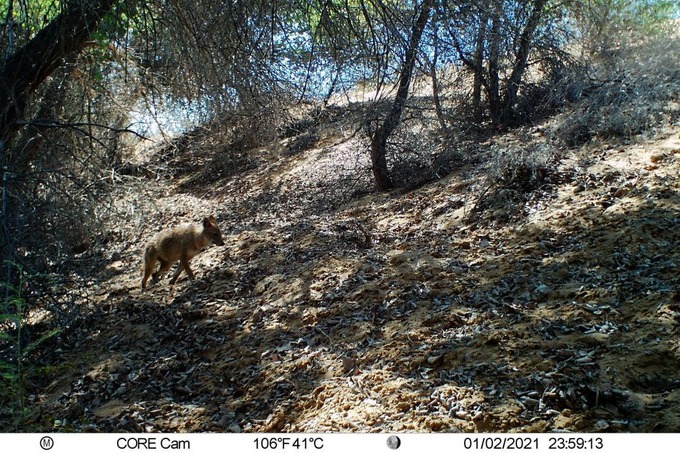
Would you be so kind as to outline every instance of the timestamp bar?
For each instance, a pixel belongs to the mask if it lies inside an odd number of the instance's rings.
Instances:
[[[147,452],[164,451],[244,453],[271,452],[297,452],[350,453],[359,451],[408,453],[439,452],[449,453],[466,452],[541,452],[545,453],[576,452],[618,453],[632,451],[667,452],[676,451],[680,441],[680,434],[542,433],[489,434],[465,433],[438,434],[414,433],[344,434],[318,433],[302,433],[260,434],[254,433],[232,434],[195,433],[173,434],[109,434],[41,433],[37,434],[0,434],[0,445],[7,451],[66,453]]]

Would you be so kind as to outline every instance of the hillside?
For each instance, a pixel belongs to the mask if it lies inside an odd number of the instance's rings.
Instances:
[[[209,134],[196,133],[170,146],[150,148],[134,158],[135,173],[117,175],[116,209],[121,213],[119,225],[111,231],[107,252],[89,274],[93,282],[83,302],[83,318],[79,328],[60,334],[55,351],[44,359],[56,371],[45,376],[33,399],[35,429],[88,431],[353,432],[414,431],[680,431],[680,377],[678,332],[680,324],[680,130],[667,130],[652,138],[634,137],[625,142],[592,141],[581,148],[555,149],[542,126],[492,137],[466,153],[448,175],[412,189],[373,194],[367,177],[365,144],[352,127],[342,127],[340,114],[324,128],[301,131],[270,145],[236,153]],[[183,222],[197,222],[210,213],[217,217],[227,245],[208,249],[191,262],[198,279],[169,286],[166,280],[140,291],[142,246],[158,231]],[[524,192],[527,167],[517,164],[515,172],[503,172],[500,158],[550,149],[539,184]]]

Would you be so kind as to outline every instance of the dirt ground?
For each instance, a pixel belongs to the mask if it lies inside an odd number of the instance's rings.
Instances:
[[[676,129],[619,143],[593,141],[581,149],[561,150],[547,182],[510,210],[508,194],[492,183],[488,172],[498,151],[550,143],[539,127],[526,139],[510,133],[484,142],[476,159],[464,163],[445,177],[416,189],[378,194],[347,185],[348,175],[366,166],[365,145],[356,135],[335,133],[300,141],[294,137],[238,155],[206,144],[174,150],[150,149],[135,158],[147,174],[119,176],[116,204],[121,216],[103,260],[107,263],[92,275],[90,305],[80,327],[60,335],[58,351],[49,359],[60,365],[33,397],[34,427],[43,430],[165,432],[411,432],[680,431],[680,135]],[[140,256],[144,244],[158,231],[180,223],[197,222],[210,213],[218,217],[226,246],[213,246],[191,261],[197,279],[170,286],[166,279],[141,292]]]

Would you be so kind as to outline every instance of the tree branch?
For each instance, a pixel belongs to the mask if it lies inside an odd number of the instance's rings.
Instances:
[[[65,123],[53,120],[42,120],[38,119],[29,121],[19,120],[15,123],[20,126],[29,126],[37,129],[60,128],[73,128],[77,129],[81,127],[94,127],[104,129],[118,133],[129,133],[134,135],[143,140],[152,140],[147,137],[133,130],[128,127],[124,128],[118,128],[102,124],[90,122],[73,122]]]

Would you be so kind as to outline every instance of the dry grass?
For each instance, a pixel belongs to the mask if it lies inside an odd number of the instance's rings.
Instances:
[[[579,146],[593,138],[625,138],[644,133],[650,133],[657,129],[676,123],[680,117],[680,39],[676,32],[668,36],[658,37],[636,43],[628,47],[620,48],[604,53],[587,66],[587,79],[579,83],[572,80],[571,86],[579,100],[559,118],[550,132],[558,141],[569,147]]]

